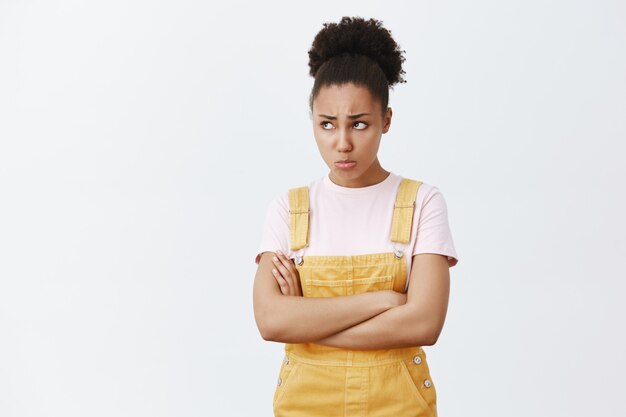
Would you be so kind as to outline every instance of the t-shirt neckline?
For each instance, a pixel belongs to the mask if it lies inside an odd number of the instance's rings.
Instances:
[[[368,194],[377,191],[391,183],[396,176],[397,175],[390,171],[386,178],[382,181],[378,183],[369,186],[361,187],[347,187],[341,186],[333,182],[329,177],[330,173],[326,174],[323,178],[324,185],[330,190],[337,193],[348,194],[352,195],[361,194]]]

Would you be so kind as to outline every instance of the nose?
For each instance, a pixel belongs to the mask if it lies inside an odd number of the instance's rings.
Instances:
[[[338,129],[338,136],[337,147],[340,152],[350,152],[352,149],[352,143],[349,129],[344,128],[340,128],[342,129]]]

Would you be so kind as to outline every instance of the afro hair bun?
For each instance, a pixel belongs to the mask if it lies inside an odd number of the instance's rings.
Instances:
[[[314,77],[322,65],[331,58],[344,54],[359,54],[367,56],[378,64],[387,78],[389,86],[406,82],[402,76],[406,72],[401,68],[405,59],[403,55],[405,51],[400,49],[392,37],[390,31],[382,26],[382,22],[374,19],[366,20],[360,17],[343,17],[339,23],[324,23],[322,28],[315,37],[311,48],[308,52],[309,60],[310,75]]]

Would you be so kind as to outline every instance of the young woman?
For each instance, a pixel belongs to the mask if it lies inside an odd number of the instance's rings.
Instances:
[[[441,332],[446,315],[449,295],[449,268],[458,262],[448,223],[446,203],[440,191],[434,186],[384,170],[377,157],[381,136],[390,129],[392,111],[388,104],[389,87],[403,80],[403,53],[379,20],[343,17],[339,23],[327,23],[316,36],[309,52],[310,73],[315,79],[310,98],[314,137],[322,157],[330,169],[329,173],[305,186],[290,189],[269,204],[263,237],[255,260],[258,265],[253,292],[255,318],[262,337],[266,340],[285,343],[285,356],[280,368],[273,404],[275,416],[437,416],[435,388],[422,346],[435,344]]]

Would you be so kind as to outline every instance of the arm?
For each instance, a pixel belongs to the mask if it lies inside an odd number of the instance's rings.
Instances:
[[[443,328],[447,310],[449,295],[449,268],[446,256],[435,254],[425,253],[414,256],[411,272],[406,304],[392,308],[368,320],[332,335],[314,342],[337,347],[355,349],[379,349],[431,345],[435,344]]]
[[[330,336],[375,316],[391,308],[404,303],[406,295],[390,291],[382,291],[339,297],[314,297],[286,296],[282,294],[278,284],[272,273],[274,252],[264,252],[261,257],[255,278],[253,290],[253,305],[256,323],[264,340],[288,343],[300,343],[309,342]]]

